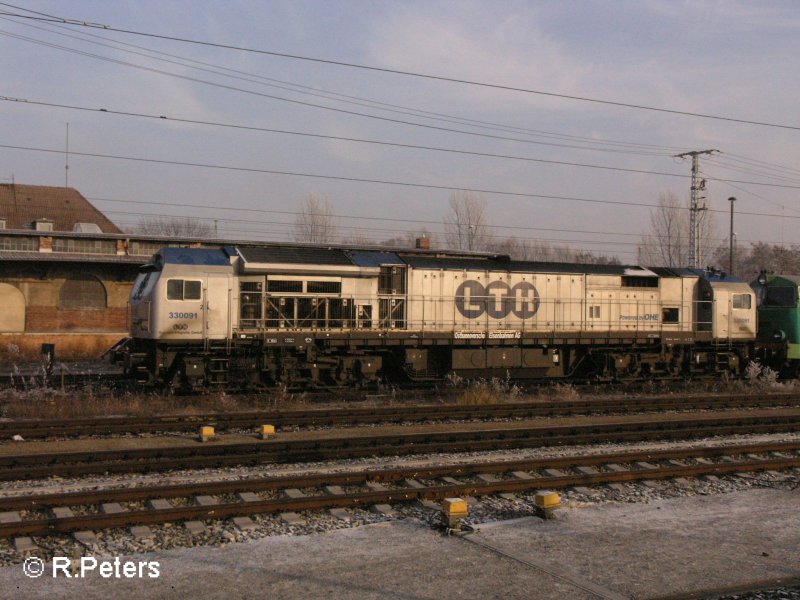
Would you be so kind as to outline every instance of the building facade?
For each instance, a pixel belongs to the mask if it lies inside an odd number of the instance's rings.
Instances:
[[[41,358],[42,344],[56,344],[56,359],[75,360],[96,358],[128,333],[128,294],[139,268],[160,247],[198,245],[195,240],[129,236],[125,234],[75,189],[0,183],[0,369]]]

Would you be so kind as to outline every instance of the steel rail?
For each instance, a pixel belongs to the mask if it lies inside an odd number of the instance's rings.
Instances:
[[[411,478],[429,479],[447,476],[458,477],[478,474],[536,470],[548,468],[561,469],[579,466],[598,466],[613,463],[629,463],[641,461],[661,461],[702,458],[706,459],[748,454],[783,453],[800,452],[800,441],[733,445],[729,446],[636,451],[574,456],[525,459],[520,460],[479,462],[426,466],[301,475],[275,476],[181,484],[115,488],[96,490],[0,497],[0,511],[29,510],[58,506],[140,501],[156,498],[188,497],[197,493],[212,495],[232,494],[247,491],[258,492],[291,488],[307,488],[325,485],[361,485],[370,481],[392,483]]]
[[[293,512],[331,508],[351,508],[383,503],[393,503],[420,500],[434,500],[455,496],[479,496],[501,493],[525,492],[535,489],[560,489],[566,487],[674,478],[800,468],[800,456],[775,456],[767,458],[747,455],[730,462],[682,466],[670,465],[651,468],[583,474],[569,474],[528,479],[508,479],[491,482],[474,482],[353,492],[337,495],[315,495],[296,498],[262,499],[251,501],[227,502],[210,506],[187,506],[132,511],[112,514],[91,514],[61,518],[30,519],[14,523],[0,523],[0,538],[27,535],[50,535],[85,530],[94,530],[137,525],[151,525],[183,520],[205,520],[281,512]],[[767,452],[764,447],[754,446],[724,449],[717,456],[739,456],[745,452],[759,454]],[[445,473],[462,474],[457,468],[443,471],[440,466],[433,472],[411,469],[403,473],[406,477],[441,476]],[[648,453],[629,453],[628,455],[614,454],[601,457],[605,464],[627,462],[637,458],[644,458]],[[284,478],[279,485],[309,487],[309,477]],[[317,476],[314,481],[327,483],[342,482],[342,475]],[[194,485],[194,493],[210,493],[207,482]],[[351,484],[366,481],[363,474],[349,474]],[[504,471],[509,472],[517,466],[505,465]],[[498,469],[498,464],[489,464],[482,467]],[[158,487],[147,493],[157,494]],[[667,453],[663,453],[661,460],[666,460]],[[471,469],[481,468],[476,463]],[[395,471],[395,478],[402,474]],[[573,465],[581,461],[573,459]]]
[[[250,428],[263,424],[271,424],[277,427],[308,426],[322,426],[350,424],[436,421],[449,419],[468,420],[565,416],[579,414],[601,414],[649,411],[714,409],[724,408],[794,406],[800,404],[800,394],[788,394],[757,396],[751,394],[693,397],[653,397],[600,400],[547,401],[470,406],[456,405],[425,405],[333,408],[329,409],[254,411],[192,415],[167,415],[151,417],[106,417],[44,420],[22,419],[0,422],[0,439],[19,435],[28,440],[54,436],[99,435],[161,431],[191,431],[202,425],[212,425],[221,430],[240,428]]]
[[[790,432],[800,430],[800,410],[788,414],[749,416],[745,413],[725,416],[713,415],[683,419],[673,414],[655,421],[619,422],[601,424],[545,425],[477,430],[449,429],[445,431],[390,434],[350,437],[260,441],[233,443],[115,450],[45,453],[0,456],[0,480],[29,479],[52,476],[73,476],[102,473],[151,472],[182,468],[221,467],[235,465],[253,465],[271,462],[283,463],[419,453],[477,451],[513,448],[525,448],[556,445],[649,440],[684,439],[704,435],[729,435],[751,433]]]

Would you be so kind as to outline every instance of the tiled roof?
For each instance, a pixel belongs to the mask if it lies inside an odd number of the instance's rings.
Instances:
[[[96,223],[103,233],[122,233],[120,229],[76,190],[72,188],[14,184],[0,184],[0,219],[6,219],[6,229],[29,229],[33,220],[46,219],[53,221],[53,231],[72,231],[77,223]]]

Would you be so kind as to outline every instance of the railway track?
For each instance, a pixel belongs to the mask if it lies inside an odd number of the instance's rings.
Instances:
[[[545,401],[468,406],[450,404],[336,408],[303,410],[281,410],[138,417],[99,417],[95,418],[0,421],[0,439],[10,439],[17,434],[27,440],[51,437],[131,434],[168,431],[183,432],[196,430],[199,425],[214,425],[218,430],[247,429],[267,423],[280,427],[349,425],[372,423],[418,422],[452,420],[504,419],[565,416],[581,414],[610,414],[655,411],[715,410],[737,408],[764,408],[800,405],[800,394],[785,394],[762,396],[741,394],[692,397],[644,397],[602,400]]]
[[[153,525],[183,521],[199,521],[324,509],[366,507],[372,505],[429,501],[456,496],[482,496],[501,493],[522,493],[535,490],[639,481],[719,475],[800,468],[800,441],[710,448],[642,451],[596,455],[378,470],[194,483],[177,485],[122,488],[0,498],[0,538],[18,538],[22,536],[48,536],[73,532],[88,532],[112,528]],[[79,516],[71,508],[85,507]],[[229,499],[238,493],[235,502]]]
[[[496,427],[469,427],[459,424],[438,426],[434,429],[421,427],[411,432],[378,431],[365,436],[362,430],[341,430],[337,432],[308,432],[298,436],[278,436],[272,440],[229,443],[189,443],[184,439],[180,445],[106,450],[44,452],[0,455],[0,480],[32,479],[56,476],[62,477],[109,473],[145,472],[272,463],[309,462],[338,459],[430,453],[480,451],[514,448],[652,440],[674,440],[719,435],[787,432],[800,431],[800,409],[770,411],[756,415],[747,412],[697,415],[658,415],[648,420],[621,419],[613,422],[573,424],[519,423],[498,423]]]

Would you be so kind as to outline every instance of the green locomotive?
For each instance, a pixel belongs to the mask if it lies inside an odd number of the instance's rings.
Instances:
[[[776,275],[763,272],[751,285],[756,293],[758,309],[758,324],[757,353],[762,363],[778,371],[785,377],[797,377],[800,372],[800,310],[798,310],[798,289],[800,285],[800,275]]]

